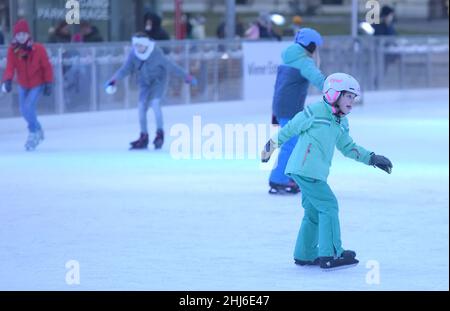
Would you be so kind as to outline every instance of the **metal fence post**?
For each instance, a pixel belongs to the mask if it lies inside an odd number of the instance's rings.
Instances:
[[[377,90],[381,89],[382,83],[384,79],[384,70],[385,66],[384,61],[385,54],[384,47],[384,43],[385,43],[383,38],[377,38],[376,42],[377,46],[377,56],[378,62],[376,78],[376,85],[377,83],[376,90]]]
[[[63,47],[59,47],[57,51],[57,59],[56,68],[57,66],[56,75],[56,96],[57,104],[56,102],[57,112],[59,114],[63,114],[65,111],[64,90],[64,85],[63,64]]]
[[[184,46],[184,54],[185,64],[185,68],[189,75],[190,71],[190,42],[188,41]],[[189,84],[185,84],[185,88],[186,90],[185,92],[186,104],[191,104],[191,85]]]
[[[213,80],[214,91],[213,100],[215,101],[219,101],[219,59],[220,59],[219,55],[220,53],[219,48],[219,44],[215,43],[214,50],[215,51],[214,55],[214,61]]]
[[[431,51],[429,50],[424,54],[426,54],[426,58],[427,76],[427,87],[430,87],[432,84],[432,66],[431,55]],[[427,47],[430,48],[431,46],[430,38],[427,38]]]
[[[97,69],[96,52],[96,48],[92,46],[91,50],[92,56],[91,73],[92,77],[91,96],[91,111],[95,111],[99,110],[97,81],[98,81],[97,76]]]
[[[130,108],[130,98],[129,100],[130,94],[130,80],[128,75],[124,80],[124,93],[125,99],[124,104],[125,108]],[[125,60],[129,52],[129,50],[127,46],[126,45],[123,49],[125,58]]]
[[[369,72],[368,76],[369,78],[368,89],[371,90],[375,90],[376,88],[375,82],[376,80],[376,71],[375,66],[377,53],[376,52],[376,45],[375,45],[373,40],[369,40],[368,45],[365,50],[366,57],[370,58],[369,59]]]
[[[404,89],[404,76],[403,78],[404,70],[404,55],[403,51],[400,51],[399,56],[400,54],[400,66],[399,71],[400,69],[399,79],[400,85],[400,89]]]

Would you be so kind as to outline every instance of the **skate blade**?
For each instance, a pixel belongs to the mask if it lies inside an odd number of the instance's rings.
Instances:
[[[293,263],[298,267],[299,267],[303,269],[315,269],[320,268],[320,265],[318,264],[303,264]]]
[[[288,196],[293,196],[298,194],[301,192],[291,192],[280,190],[271,189],[267,192],[271,195],[275,195]]]
[[[24,146],[26,151],[31,152],[36,150],[37,146],[29,145],[28,144]]]
[[[322,268],[322,271],[325,272],[329,272],[333,271],[346,269],[354,267],[358,265],[358,263],[354,263],[356,264],[346,265],[340,266],[332,268],[325,268],[327,269]]]
[[[143,149],[143,148],[138,149],[134,148],[130,148],[129,151],[134,152],[143,152],[148,151],[148,148]]]

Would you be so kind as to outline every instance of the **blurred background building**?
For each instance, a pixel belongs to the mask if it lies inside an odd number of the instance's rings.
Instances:
[[[131,76],[114,96],[106,96],[102,86],[121,65],[129,51],[131,35],[137,31],[146,31],[150,37],[162,41],[158,43],[169,57],[197,77],[199,87],[191,88],[175,78],[171,79],[166,104],[204,103],[245,99],[255,96],[270,98],[281,49],[291,42],[296,31],[302,27],[316,28],[325,38],[325,44],[321,49],[321,69],[326,73],[341,71],[349,72],[359,79],[364,91],[448,87],[449,80],[448,43],[448,0],[379,0],[380,8],[388,4],[394,12],[395,35],[384,36],[387,32],[378,34],[372,28],[372,35],[364,27],[354,30],[367,15],[366,0],[357,0],[357,24],[352,18],[353,0],[347,0],[99,0],[79,0],[81,24],[67,26],[65,0],[0,0],[0,74],[5,70],[7,49],[12,27],[19,17],[25,17],[30,24],[35,40],[45,44],[55,71],[55,91],[53,96],[44,99],[39,108],[41,113],[59,113],[116,109],[136,107],[138,93],[135,77]],[[0,96],[0,118],[19,115],[17,92],[13,90],[12,96]],[[234,39],[228,36],[234,25]],[[258,37],[251,30],[259,27]],[[257,85],[257,91],[251,88],[252,83]],[[154,29],[159,23],[162,29]]]
[[[119,0],[80,0],[82,19],[94,26],[101,38],[106,41],[127,41],[133,32],[144,29],[144,13],[151,11],[160,14],[162,18],[162,25],[169,33],[172,38],[197,38],[192,33],[193,24],[201,20],[204,28],[205,37],[216,37],[218,28],[224,20],[228,0],[131,0],[127,1]],[[350,24],[351,0],[235,0],[235,7],[238,21],[243,28],[247,28],[248,24],[255,20],[261,12],[279,13],[285,17],[287,22],[277,28],[278,32],[285,35],[289,33],[290,22],[295,15],[302,16],[304,25],[317,28],[326,35],[341,34],[348,34]],[[12,25],[17,18],[24,17],[30,22],[36,39],[42,42],[48,42],[54,31],[65,17],[65,0],[0,0],[0,29],[7,40]],[[397,27],[400,34],[411,34],[448,33],[448,0],[384,0],[378,2],[382,5],[390,5],[396,9]],[[176,37],[174,7],[178,2],[183,13],[179,22],[184,23],[184,33]],[[360,18],[364,18],[367,1],[359,0]],[[73,26],[72,32],[80,31],[77,26]]]

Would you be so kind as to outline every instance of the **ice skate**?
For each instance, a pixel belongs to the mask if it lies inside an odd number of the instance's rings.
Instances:
[[[279,184],[271,182],[269,184],[270,188],[269,190],[269,194],[276,195],[285,195],[287,194],[294,195],[300,192],[300,187],[299,189],[298,185],[293,182],[286,185]]]
[[[138,150],[147,149],[149,141],[149,139],[148,134],[144,133],[141,133],[139,139],[135,141],[130,143],[131,147],[130,146],[130,150]]]
[[[153,142],[154,145],[156,150],[161,149],[164,143],[164,131],[160,129],[158,130],[157,131],[156,136]]]
[[[340,257],[321,257],[319,258],[320,262],[320,268],[324,271],[332,271],[356,266],[359,262],[360,261],[355,258],[356,254],[354,251],[347,250],[342,253]]]
[[[36,132],[38,143],[39,144],[43,141],[45,140],[45,136],[43,131],[44,130],[40,129]]]
[[[43,129],[41,129],[36,132],[32,133],[29,133],[27,140],[25,144],[25,149],[28,151],[34,151],[37,147],[44,139],[44,134],[42,130]]]
[[[25,146],[26,151],[34,151],[38,145],[40,140],[39,139],[39,134],[37,133],[29,133]]]
[[[294,259],[294,263],[297,265],[302,266],[318,266],[320,265],[320,261],[319,258],[315,258],[317,259],[310,261],[309,259],[308,261],[302,260]]]

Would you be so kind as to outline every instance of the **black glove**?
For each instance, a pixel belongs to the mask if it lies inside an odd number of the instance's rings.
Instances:
[[[47,83],[44,85],[43,94],[46,96],[51,96],[52,92],[52,85],[51,83]]]
[[[387,158],[383,156],[379,155],[377,155],[373,153],[371,156],[369,164],[370,165],[377,167],[385,171],[389,174],[391,174],[393,166],[390,160]]]
[[[4,81],[4,82],[2,86],[2,91],[6,93],[10,93],[12,90],[12,80],[8,80]]]
[[[275,115],[272,115],[272,125],[279,125],[279,122]]]

